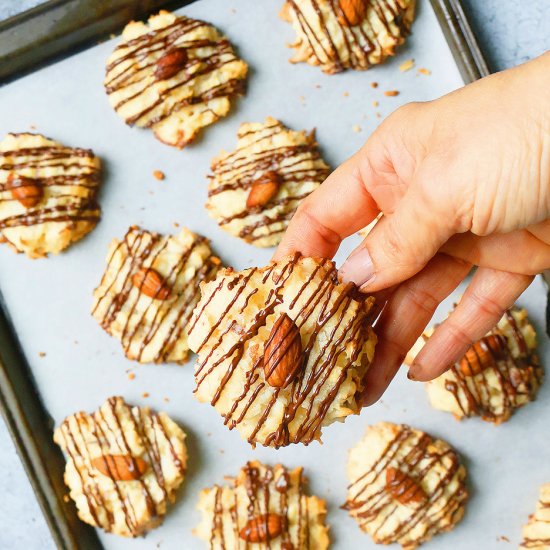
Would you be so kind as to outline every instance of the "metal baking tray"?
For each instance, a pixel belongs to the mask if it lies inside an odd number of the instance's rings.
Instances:
[[[28,476],[57,546],[62,549],[103,548],[95,530],[79,520],[73,503],[64,498],[67,492],[63,482],[64,457],[52,440],[53,421],[42,402],[41,397],[0,290],[0,407]],[[93,0],[52,0],[38,7],[0,23],[0,83],[5,84],[46,64],[78,52],[107,38],[113,33],[118,33],[130,19],[143,18],[162,7],[169,9],[183,6],[191,2],[167,2],[159,0],[112,0],[108,2]],[[488,74],[489,70],[466,18],[459,0],[430,0],[465,84]]]

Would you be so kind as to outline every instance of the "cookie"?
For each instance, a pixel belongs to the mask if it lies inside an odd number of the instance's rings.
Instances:
[[[7,242],[15,251],[24,253],[31,258],[42,258],[51,253],[56,254],[67,248],[72,243],[81,239],[95,227],[100,218],[100,208],[96,198],[100,181],[100,160],[89,150],[67,147],[42,135],[27,133],[9,133],[0,143],[0,242]]]
[[[528,523],[523,527],[523,541],[519,548],[543,550],[550,550],[550,483],[541,486],[539,500],[536,507],[535,513],[529,517]]]
[[[514,307],[505,313],[497,325],[467,351],[464,357],[439,377],[427,383],[426,387],[431,404],[434,408],[453,413],[458,420],[467,417],[478,416],[487,421],[499,424],[509,419],[514,410],[532,401],[535,397],[542,382],[543,372],[536,351],[536,333],[527,316],[526,310]],[[427,332],[417,343],[411,353],[410,357],[416,356],[432,332]]]
[[[264,123],[244,123],[239,129],[236,151],[229,153],[224,152],[213,160],[206,206],[210,216],[216,220],[222,229],[258,247],[274,246],[278,244],[300,202],[318,187],[329,174],[330,169],[321,157],[312,132],[290,130],[277,120],[268,117]]]
[[[373,65],[383,63],[389,56],[393,56],[397,47],[403,43],[409,34],[413,19],[416,0],[287,0],[281,12],[281,17],[291,23],[296,35],[296,41],[290,46],[296,50],[292,63],[303,62],[320,67],[325,73],[332,74],[348,69],[364,70]]]
[[[231,101],[234,97],[244,92],[247,64],[236,56],[231,43],[210,24],[183,16],[177,16],[166,11],[150,17],[147,23],[131,21],[122,32],[122,41],[108,59],[104,84],[111,105],[122,119],[128,124],[152,129],[156,137],[163,142],[181,149],[195,139],[200,130],[229,113]]]
[[[444,441],[436,439],[421,431],[403,425],[381,422],[367,428],[365,436],[350,450],[347,469],[349,480],[347,500],[344,507],[357,522],[360,528],[371,536],[377,544],[399,543],[406,550],[412,550],[438,533],[451,530],[463,516],[468,495],[465,483],[466,472],[454,450]]]
[[[229,429],[236,428],[249,443],[278,447],[300,442],[306,444],[320,439],[322,427],[358,412],[360,407],[355,394],[363,389],[363,378],[373,358],[376,337],[371,327],[374,299],[358,292],[353,284],[339,284],[334,263],[328,260],[301,257],[296,255],[262,268],[252,268],[239,272],[228,269],[222,269],[214,280],[201,286],[202,297],[195,310],[189,330],[189,347],[199,355],[195,371],[195,396],[202,402],[210,402],[221,415]]]
[[[160,524],[167,509],[167,505],[175,500],[177,490],[184,480],[187,456],[185,442],[185,433],[164,413],[155,413],[147,407],[130,407],[122,397],[111,397],[94,413],[79,412],[66,418],[54,432],[54,440],[62,449],[67,457],[64,479],[70,490],[70,495],[77,507],[79,517],[85,522],[109,532],[128,537],[138,536]]]
[[[184,228],[177,235],[165,236],[132,226],[121,241],[114,239],[110,245],[106,270],[99,286],[95,289],[92,315],[109,334],[120,340],[126,356],[141,363],[184,363],[188,357],[187,328],[194,308],[200,297],[199,283],[212,279],[219,268],[220,260],[212,254],[208,240]]]
[[[325,550],[329,544],[328,529],[325,525],[326,508],[324,500],[304,494],[306,481],[302,473],[302,467],[289,470],[279,464],[271,468],[255,460],[248,463],[240,471],[236,478],[226,478],[230,485],[216,486],[201,491],[199,499],[198,508],[202,514],[202,520],[193,533],[206,542],[211,550],[251,548],[278,550]]]

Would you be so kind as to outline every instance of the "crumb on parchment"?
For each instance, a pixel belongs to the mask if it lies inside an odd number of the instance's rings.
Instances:
[[[411,70],[415,65],[414,59],[408,59],[399,65],[399,69],[401,72],[405,72]]]

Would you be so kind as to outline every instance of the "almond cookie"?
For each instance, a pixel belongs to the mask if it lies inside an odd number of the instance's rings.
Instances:
[[[460,464],[458,455],[447,443],[404,425],[381,422],[367,428],[366,434],[350,452],[348,462],[348,476],[350,481],[347,500],[344,507],[357,522],[362,530],[367,532],[377,544],[399,543],[406,550],[412,550],[438,533],[451,530],[462,517],[468,495],[465,482],[466,474],[465,468]]]
[[[142,363],[184,363],[188,357],[187,328],[194,308],[200,297],[199,284],[214,277],[220,265],[220,260],[212,254],[208,240],[184,228],[177,235],[165,236],[132,226],[122,241],[112,240],[107,261],[107,267],[100,284],[94,292],[93,316],[108,333],[120,340],[126,356]]]
[[[67,457],[64,479],[78,510],[78,515],[84,522],[122,536],[135,537],[159,525],[167,509],[167,505],[176,499],[176,491],[184,479],[187,456],[185,442],[185,433],[164,413],[155,413],[147,407],[130,407],[122,397],[111,397],[94,413],[79,412],[66,418],[54,434],[54,440],[62,449]]]
[[[247,463],[240,471],[236,478],[226,478],[230,485],[216,486],[201,491],[198,506],[202,514],[202,520],[193,533],[206,542],[212,550],[247,548],[268,548],[272,550],[325,550],[329,546],[328,528],[325,524],[326,509],[325,501],[314,496],[307,496],[304,491],[306,481],[302,473],[302,467],[289,470],[279,464],[271,468],[255,460]]]
[[[520,548],[543,550],[550,550],[550,483],[541,486],[539,500],[536,507],[535,513],[529,517],[528,523],[523,527],[523,541]]]
[[[543,373],[536,351],[536,333],[528,319],[526,310],[514,307],[506,312],[497,325],[467,351],[464,357],[439,377],[427,383],[426,387],[431,404],[434,408],[453,413],[458,420],[466,417],[479,416],[484,420],[498,424],[509,419],[514,410],[533,400],[542,382]],[[418,353],[433,331],[433,328],[421,337],[409,355],[409,361]]]
[[[404,43],[405,39],[409,34],[411,25],[414,18],[415,0],[287,0],[281,12],[281,17],[291,23],[297,36],[296,41],[291,45],[296,51],[291,63],[304,62],[320,67],[325,73],[332,74],[348,69],[364,70],[373,65],[383,63],[387,57],[395,54],[396,47]]]
[[[339,284],[333,261],[295,256],[262,268],[251,268],[241,272],[225,269],[220,271],[215,280],[201,286],[202,297],[195,310],[189,330],[189,347],[199,355],[195,371],[195,394],[199,401],[211,403],[222,416],[229,429],[236,428],[249,443],[278,447],[300,442],[306,444],[321,437],[321,428],[360,410],[355,394],[363,389],[363,378],[373,358],[376,337],[371,327],[374,299],[358,292],[353,284]]]
[[[24,253],[31,258],[45,257],[50,253],[59,253],[72,243],[79,240],[93,229],[100,219],[100,208],[97,202],[97,193],[100,180],[100,161],[90,150],[66,147],[55,141],[38,134],[24,133],[17,134],[9,133],[0,143],[0,242],[7,242],[15,251]]]
[[[123,31],[122,40],[108,60],[104,85],[111,105],[127,124],[151,128],[158,140],[181,149],[194,140],[200,130],[228,114],[232,98],[244,92],[247,64],[236,56],[231,43],[209,23],[162,11],[150,17],[147,24],[140,22],[130,22]]]
[[[276,246],[300,202],[318,187],[328,175],[330,169],[320,156],[313,133],[308,134],[304,131],[294,131],[287,128],[278,120],[268,117],[264,123],[243,123],[238,132],[237,149],[231,153],[224,152],[213,160],[206,208],[222,229],[258,247]]]

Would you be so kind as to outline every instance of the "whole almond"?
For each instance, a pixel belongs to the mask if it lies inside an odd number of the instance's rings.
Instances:
[[[142,267],[138,272],[133,275],[132,280],[133,285],[141,292],[152,299],[165,300],[170,296],[170,291],[157,271],[151,268]]]
[[[427,495],[419,484],[413,478],[396,468],[388,467],[386,470],[386,489],[395,500],[404,505],[423,502],[427,499]]]
[[[155,71],[155,76],[157,80],[166,80],[174,76],[185,67],[188,59],[187,53],[185,49],[176,47],[169,50],[162,56],[158,59]]]
[[[246,203],[247,208],[251,209],[256,208],[261,208],[267,205],[278,192],[280,186],[281,180],[278,174],[274,171],[268,171],[254,181],[251,187]]]
[[[367,9],[367,5],[365,0],[339,0],[340,9],[342,10],[343,14],[338,17],[339,22],[343,25],[348,26],[354,26],[359,24],[364,20]]]
[[[299,330],[293,320],[284,313],[274,322],[271,332],[264,346],[263,367],[266,380],[271,387],[283,388],[287,387],[292,381],[303,363],[302,344]]]
[[[277,514],[270,513],[268,514],[263,514],[250,519],[244,527],[239,531],[239,536],[242,540],[253,543],[266,542],[277,537],[282,533],[283,527],[283,518]]]
[[[91,459],[92,466],[102,474],[116,481],[130,481],[140,479],[147,470],[148,466],[144,460],[138,457],[133,457],[129,455],[115,455],[107,454]]]
[[[506,344],[504,338],[496,334],[492,334],[482,338],[471,346],[459,363],[460,370],[466,376],[473,376],[494,365],[497,361],[503,357]]]
[[[18,175],[11,173],[8,177],[7,188],[11,190],[12,197],[20,202],[25,208],[30,208],[37,205],[43,199],[43,187],[41,183],[34,179]]]

